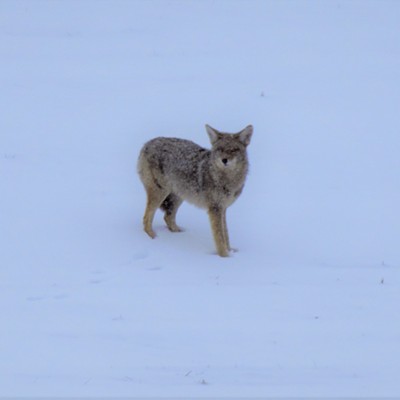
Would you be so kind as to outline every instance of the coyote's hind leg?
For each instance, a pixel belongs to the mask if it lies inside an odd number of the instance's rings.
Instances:
[[[158,209],[168,193],[165,190],[157,188],[146,188],[147,196],[147,201],[145,213],[143,219],[143,223],[145,232],[152,238],[157,237],[152,227],[154,216],[157,209]]]
[[[183,200],[178,196],[171,192],[162,203],[160,207],[165,213],[164,218],[168,228],[172,232],[181,232],[182,230],[176,223],[176,216],[179,206],[182,204]]]

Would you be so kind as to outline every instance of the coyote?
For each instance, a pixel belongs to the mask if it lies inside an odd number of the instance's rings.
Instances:
[[[238,197],[242,192],[248,170],[248,161],[246,149],[250,142],[253,131],[251,124],[237,134],[222,133],[206,124],[206,129],[212,145],[211,150],[206,149],[189,140],[174,138],[158,137],[146,143],[141,150],[138,162],[138,172],[147,194],[147,204],[143,220],[144,230],[152,239],[157,235],[153,232],[152,223],[157,207],[164,211],[164,219],[169,230],[173,232],[178,232],[182,230],[176,223],[176,214],[180,205],[185,200],[208,211],[212,231],[218,255],[222,257],[227,257],[232,249],[230,246],[226,221],[226,210]]]

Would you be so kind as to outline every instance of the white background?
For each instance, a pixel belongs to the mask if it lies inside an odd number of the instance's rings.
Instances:
[[[1,0],[0,9],[0,395],[240,396],[387,396],[400,394],[400,242],[400,154],[400,3],[392,1],[24,1]],[[155,218],[156,240],[150,240],[141,228],[146,195],[136,173],[136,159],[143,143],[155,136],[178,136],[209,146],[204,124],[233,133],[252,123],[255,130],[249,150],[251,169],[242,197],[227,212],[232,244],[241,250],[226,260],[216,256],[206,212],[183,204],[177,219],[186,232],[175,235],[166,230],[160,212]]]

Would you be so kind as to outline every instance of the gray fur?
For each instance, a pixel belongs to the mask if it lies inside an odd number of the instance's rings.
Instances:
[[[206,124],[206,129],[212,145],[211,150],[206,149],[190,141],[183,139],[158,137],[146,143],[141,150],[138,163],[138,171],[147,193],[147,205],[144,220],[144,230],[154,239],[155,234],[152,228],[153,217],[157,208],[161,208],[165,213],[165,220],[169,229],[175,232],[180,230],[175,221],[176,213],[183,200],[187,201],[208,211],[214,236],[216,242],[218,254],[222,256],[227,256],[230,248],[226,223],[226,210],[238,197],[242,191],[248,170],[248,162],[246,148],[250,141],[253,130],[251,125],[236,134],[221,133]]]

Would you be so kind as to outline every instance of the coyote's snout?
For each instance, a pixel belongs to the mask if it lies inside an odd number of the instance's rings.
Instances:
[[[209,215],[212,230],[218,254],[224,257],[228,256],[231,249],[229,241],[226,219],[226,210],[238,197],[242,191],[248,170],[248,161],[246,149],[250,142],[253,131],[251,124],[237,134],[222,133],[206,124],[206,129],[212,145],[211,150],[206,149],[190,141],[182,139],[161,137],[151,140],[144,145],[140,153],[138,164],[138,172],[145,188],[147,195],[147,203],[143,221],[145,231],[152,239],[156,236],[152,227],[153,218],[158,207],[164,211],[164,219],[170,231],[177,232],[181,230],[176,223],[176,213],[183,200],[187,201],[207,210]]]

